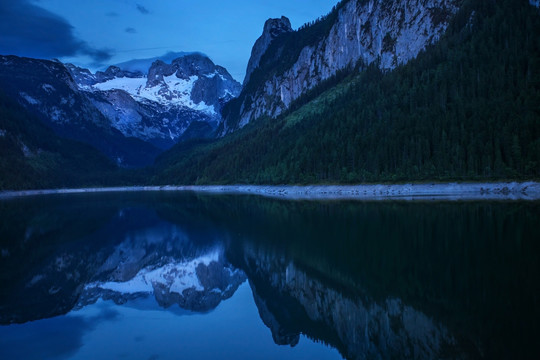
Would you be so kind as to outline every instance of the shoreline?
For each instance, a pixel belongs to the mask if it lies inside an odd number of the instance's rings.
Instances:
[[[0,191],[0,200],[43,195],[133,192],[191,192],[211,194],[223,194],[256,195],[266,197],[296,200],[435,200],[526,200],[531,201],[540,200],[540,182],[501,182],[499,183],[449,183],[374,185],[277,185],[222,185],[158,186],[111,187],[97,188],[59,189],[11,191]]]

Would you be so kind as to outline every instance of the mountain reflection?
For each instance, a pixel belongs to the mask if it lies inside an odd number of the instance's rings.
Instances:
[[[146,194],[56,196],[0,202],[0,232],[1,264],[0,323],[6,325],[56,317],[95,304],[99,299],[110,300],[119,305],[142,299],[153,299],[162,309],[177,308],[206,314],[234,295],[241,284],[248,280],[259,315],[277,345],[297,346],[302,334],[332,346],[348,359],[389,358],[497,358],[513,354],[525,358],[535,357],[534,339],[538,336],[539,246],[534,240],[540,237],[540,231],[534,223],[540,206],[534,203],[409,203],[287,202],[249,197]]]

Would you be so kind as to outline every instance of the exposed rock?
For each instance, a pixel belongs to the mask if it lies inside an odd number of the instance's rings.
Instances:
[[[59,135],[90,143],[121,166],[138,166],[151,164],[159,151],[168,149],[180,141],[191,138],[213,138],[221,119],[220,113],[223,105],[241,92],[241,86],[223,67],[215,65],[207,56],[199,53],[189,53],[181,56],[168,64],[160,60],[155,61],[148,70],[148,76],[139,71],[130,71],[111,65],[106,71],[94,73],[69,63],[64,66],[61,62],[8,57],[0,57],[0,84],[7,93],[15,95],[23,106],[39,113],[44,121],[52,126]],[[107,139],[103,132],[118,139]],[[197,130],[183,136],[188,129]]]
[[[128,77],[129,78],[141,77],[143,73],[135,72],[125,71],[115,66],[109,66],[105,72],[101,72],[99,71],[95,73],[96,82],[104,82],[116,78]]]
[[[257,40],[253,46],[251,56],[248,63],[246,74],[243,84],[245,86],[248,82],[251,75],[258,66],[261,58],[268,48],[272,40],[285,33],[292,32],[293,30],[289,19],[283,16],[280,18],[270,19],[265,22],[262,35]]]
[[[73,70],[83,83],[87,84],[92,81],[87,72],[82,69],[71,66],[67,67],[57,61],[40,60],[13,56],[0,56],[0,88],[5,94],[21,104],[25,108],[36,115],[59,136],[87,143],[93,146],[119,165],[126,166],[143,166],[152,163],[158,152],[156,147],[139,139],[129,138],[123,134],[111,124],[110,120],[101,113],[74,80]]]
[[[394,1],[372,0],[368,1],[351,0],[338,10],[337,19],[326,36],[314,46],[307,46],[302,49],[296,62],[286,71],[268,78],[262,83],[253,85],[258,89],[253,93],[242,94],[243,103],[239,107],[241,113],[230,115],[234,118],[231,123],[226,119],[223,134],[244,126],[251,121],[264,115],[275,117],[281,114],[296,99],[306,91],[334,75],[338,71],[361,63],[365,65],[378,61],[380,69],[390,70],[413,59],[428,45],[436,42],[445,31],[451,18],[458,10],[458,0],[402,0]]]

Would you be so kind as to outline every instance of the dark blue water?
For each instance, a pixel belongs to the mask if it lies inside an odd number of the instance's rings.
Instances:
[[[242,196],[200,196],[192,194],[139,194],[50,196],[0,201],[0,359],[261,359],[512,358],[539,359],[540,317],[540,203],[532,202],[293,202]]]

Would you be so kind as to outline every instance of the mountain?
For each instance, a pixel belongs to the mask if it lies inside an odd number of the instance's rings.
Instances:
[[[287,18],[269,20],[265,25],[263,33],[254,46],[244,84],[244,90],[238,100],[231,104],[226,116],[223,132],[230,132],[262,116],[276,117],[284,111],[306,91],[335,75],[338,71],[359,65],[366,66],[377,61],[380,69],[391,70],[414,58],[427,46],[436,42],[445,31],[450,20],[457,11],[459,0],[419,0],[379,1],[351,0],[340,2],[331,13],[317,22],[293,32]]]
[[[111,184],[114,178],[120,182],[120,176],[113,162],[108,159],[98,151],[87,144],[59,137],[38,118],[0,92],[0,190],[57,187],[74,187]]]
[[[224,124],[220,129],[222,134],[232,133],[215,142],[177,146],[160,156],[154,182],[162,184],[223,183],[350,183],[392,181],[529,179],[540,176],[540,44],[532,34],[540,33],[539,11],[526,0],[488,2],[477,0],[453,2],[413,1],[343,1],[327,16],[294,32],[285,32],[273,40],[238,98],[228,103],[223,110]],[[358,53],[362,57],[355,63]]]
[[[58,135],[62,137],[87,143],[93,146],[119,165],[130,167],[141,166],[151,164],[160,150],[152,145],[137,138],[125,136],[111,124],[109,119],[102,115],[84,93],[79,90],[70,73],[62,63],[54,61],[40,60],[10,56],[0,56],[0,90],[12,99],[37,116]]]
[[[223,67],[216,65],[205,55],[198,53],[173,53],[180,56],[169,63],[156,59],[145,71],[141,70],[150,60],[136,60],[116,66],[109,67],[106,71],[93,74],[87,70],[68,64],[68,68],[80,89],[101,113],[110,121],[111,125],[127,137],[134,137],[148,142],[161,149],[168,149],[182,139],[183,134],[195,128],[204,128],[197,136],[210,138],[221,121],[220,111],[224,104],[239,94],[241,87]]]
[[[197,53],[185,53],[168,64],[160,60],[154,61],[146,72],[125,70],[113,65],[103,72],[93,73],[86,69],[56,61],[39,60],[12,56],[0,56],[0,90],[37,116],[59,136],[87,143],[99,150],[121,167],[139,167],[152,164],[157,155],[180,141],[192,138],[212,138],[221,120],[220,111],[225,103],[239,94],[241,87],[224,68],[216,65],[205,55]],[[146,61],[134,62],[127,65],[128,69],[139,66]]]

